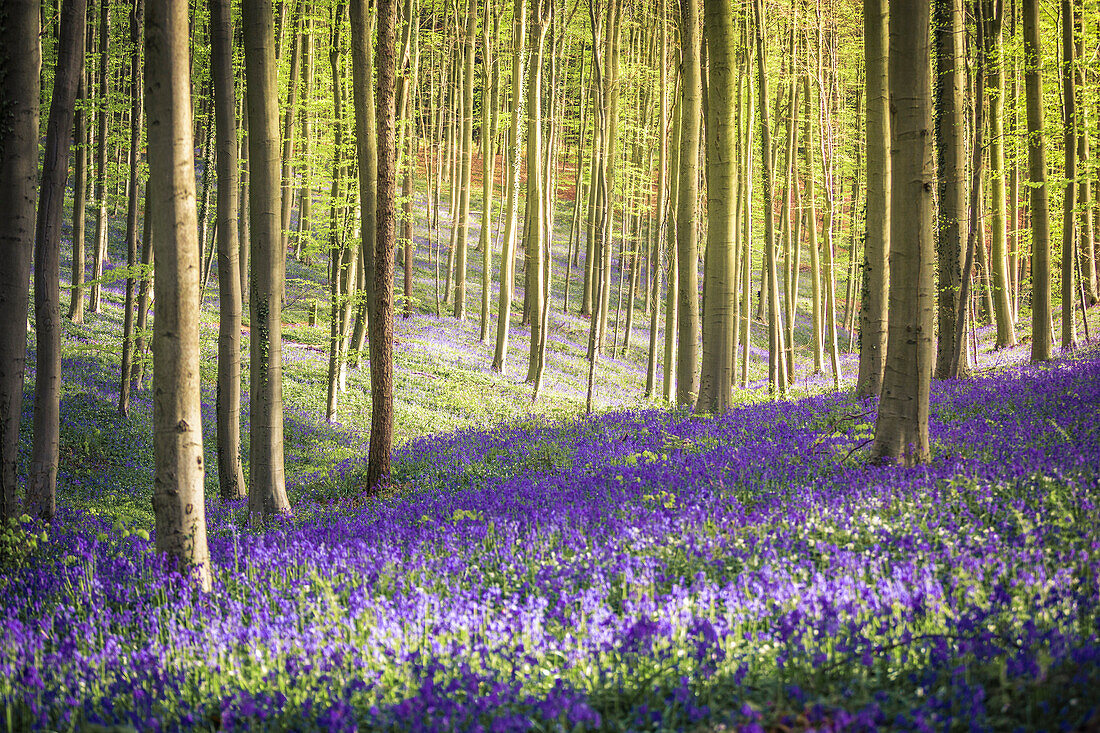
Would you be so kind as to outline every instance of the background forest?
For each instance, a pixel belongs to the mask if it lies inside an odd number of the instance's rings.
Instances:
[[[1089,338],[1099,326],[1100,5],[1095,1],[584,0],[5,0],[0,8],[0,217],[10,224],[0,235],[0,608],[0,728],[11,730],[722,730],[1023,729],[1096,730],[1100,722],[1100,533],[1100,357]]]

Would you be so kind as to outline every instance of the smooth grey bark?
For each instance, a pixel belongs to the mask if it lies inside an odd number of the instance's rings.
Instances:
[[[890,36],[889,3],[885,0],[863,0],[866,100],[866,163],[867,167],[866,240],[864,250],[863,281],[860,314],[860,352],[856,391],[861,398],[880,394],[883,377],[887,332],[886,302],[890,281],[888,265],[890,259],[891,203],[889,184],[891,177],[890,142],[891,138],[887,83],[887,65]]]
[[[875,461],[911,465],[927,462],[930,457],[928,423],[933,351],[933,274],[934,252],[933,219],[933,185],[935,170],[933,157],[929,14],[929,0],[897,0],[891,3],[889,71],[889,85],[892,140],[889,322],[885,370],[872,450]]]
[[[84,50],[86,0],[64,0],[52,99],[47,126],[35,232],[34,255],[34,300],[36,343],[36,366],[33,421],[34,436],[27,481],[26,513],[50,522],[56,511],[56,485],[59,455],[60,421],[61,331],[59,275],[61,231],[76,92]]]
[[[274,41],[274,21],[271,0],[242,0],[242,16],[249,125],[249,189],[251,269],[250,276],[250,447],[249,514],[253,523],[262,523],[279,514],[289,513],[290,509],[285,487],[282,388],[282,306],[285,260],[280,217],[281,190],[278,101]]]
[[[4,226],[0,228],[0,522],[19,515],[18,445],[24,387],[30,271],[35,239],[35,207],[38,179],[38,149],[41,47],[39,39],[41,3],[37,0],[6,0],[0,19],[0,38],[5,38],[5,52],[0,53],[0,77],[2,81],[5,134],[0,135],[0,211],[6,212]]]
[[[128,416],[135,342],[134,327],[138,278],[134,271],[138,264],[139,254],[138,229],[139,188],[140,184],[139,175],[143,101],[141,71],[141,25],[143,21],[144,0],[136,0],[130,7],[131,68],[130,73],[131,94],[129,164],[129,187],[126,233],[128,271],[126,279],[124,307],[124,326],[118,410],[122,417]]]
[[[157,550],[170,556],[183,572],[190,574],[204,591],[211,589],[211,572],[207,540],[203,491],[204,469],[200,406],[199,283],[200,249],[198,240],[187,36],[187,2],[183,0],[149,0],[145,18],[145,85],[149,121],[148,138],[150,210],[154,217],[151,231],[159,275],[155,280],[156,313],[154,342],[153,413],[155,469],[153,495]]]
[[[1032,339],[1031,358],[1033,362],[1046,361],[1052,358],[1050,229],[1046,153],[1043,116],[1043,93],[1041,71],[1041,41],[1038,13],[1038,0],[1022,0],[1023,13],[1024,71],[1028,140],[1029,179],[1032,239]]]
[[[236,98],[233,69],[232,26],[231,0],[210,0],[211,52],[211,73],[213,80],[217,154],[217,251],[219,298],[218,373],[217,378],[217,445],[219,486],[222,502],[241,500],[247,496],[240,453],[241,357],[240,339],[242,320],[238,234],[239,200],[239,167],[236,118]]]

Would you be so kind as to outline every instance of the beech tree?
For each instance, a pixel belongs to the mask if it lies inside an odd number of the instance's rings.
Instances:
[[[230,0],[210,0],[211,57],[217,148],[217,252],[219,295],[219,316],[217,406],[218,469],[220,494],[223,501],[232,501],[246,497],[240,449],[241,356],[240,339],[242,320],[238,234],[239,200],[239,168],[236,117],[236,98],[233,71],[233,30]]]
[[[40,21],[40,0],[6,0],[0,16],[0,37],[4,38],[5,52],[0,54],[0,86],[4,99],[2,111],[5,131],[0,137],[0,211],[6,212],[6,223],[0,230],[0,522],[19,515],[19,480],[17,474],[19,435],[25,372],[30,268],[35,239],[35,205],[38,180],[38,146],[41,48],[39,39]]]
[[[866,95],[866,163],[867,167],[866,240],[864,249],[863,282],[860,315],[860,352],[856,391],[862,397],[878,395],[881,391],[887,335],[886,316],[886,303],[890,280],[887,264],[890,260],[890,238],[892,227],[890,184],[892,180],[890,146],[891,135],[887,85],[890,33],[889,4],[884,0],[864,0],[864,43]]]
[[[1052,356],[1051,331],[1051,316],[1049,202],[1045,140],[1043,134],[1043,88],[1041,74],[1041,49],[1038,12],[1038,0],[1022,0],[1023,20],[1024,73],[1027,117],[1027,143],[1029,167],[1030,215],[1032,234],[1031,268],[1032,272],[1032,335],[1031,358],[1033,362],[1050,360]]]
[[[925,462],[930,458],[928,423],[933,350],[933,182],[935,173],[932,144],[932,121],[929,0],[903,0],[890,3],[889,65],[890,128],[892,133],[892,159],[890,181],[891,243],[888,336],[884,377],[875,428],[873,455],[877,461],[910,465]]]
[[[704,18],[709,64],[706,136],[707,195],[707,265],[702,372],[696,409],[701,412],[724,412],[731,407],[733,372],[734,338],[737,325],[735,317],[735,234],[737,226],[735,199],[737,193],[735,182],[736,176],[734,102],[734,65],[733,61],[734,21],[733,9],[726,0],[704,0]]]
[[[260,522],[290,510],[285,488],[282,397],[282,304],[285,261],[280,215],[281,187],[278,104],[276,77],[274,19],[271,0],[242,0],[242,10],[249,125],[249,209],[251,262],[250,293],[250,446],[249,511],[253,521]]]
[[[150,210],[154,217],[151,231],[159,275],[155,280],[155,293],[153,409],[155,469],[153,502],[157,550],[170,556],[206,590],[212,587],[203,495],[204,474],[200,406],[199,290],[200,252],[197,231],[188,41],[187,3],[183,0],[149,0],[145,15],[145,85],[148,113]]]
[[[683,84],[681,93],[682,107],[680,125],[679,177],[677,211],[677,241],[679,286],[677,372],[677,404],[693,405],[698,395],[698,340],[700,331],[697,230],[695,224],[698,202],[698,159],[701,105],[701,44],[699,36],[698,0],[681,0],[680,28]]]
[[[368,277],[373,277],[373,305],[369,329],[372,408],[367,484],[370,489],[377,490],[390,481],[393,435],[393,424],[394,258],[396,234],[396,163],[395,118],[396,33],[395,28],[396,0],[377,0],[377,69],[376,92],[378,158],[377,181],[377,216],[374,248],[373,273],[368,273]]]
[[[86,0],[64,0],[63,5],[53,92],[47,127],[35,232],[34,253],[34,296],[36,347],[35,397],[33,418],[34,436],[27,483],[26,513],[49,521],[56,513],[56,490],[60,435],[61,328],[59,274],[62,216],[77,85],[84,54],[84,33]]]

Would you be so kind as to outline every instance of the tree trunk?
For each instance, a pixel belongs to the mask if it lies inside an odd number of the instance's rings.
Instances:
[[[122,353],[118,413],[124,417],[128,416],[134,349],[134,313],[137,282],[135,270],[138,264],[139,253],[138,244],[139,173],[142,115],[141,44],[141,29],[144,0],[137,0],[130,7],[131,73],[131,95],[129,163],[129,188],[126,235],[128,272],[125,289],[123,349]]]
[[[89,296],[89,310],[93,313],[101,313],[102,284],[98,281],[103,277],[103,270],[107,257],[107,157],[109,109],[110,6],[109,0],[100,0],[101,13],[99,27],[99,92],[97,102],[97,159],[96,166],[97,188],[97,205],[95,259],[93,262],[92,283]]]
[[[1085,58],[1084,31],[1082,25],[1082,0],[1077,0],[1073,5],[1076,63],[1074,67],[1074,78],[1077,92],[1080,96],[1076,111],[1078,115],[1076,150],[1077,165],[1083,173],[1076,185],[1079,234],[1078,256],[1081,267],[1082,286],[1085,290],[1088,304],[1094,305],[1100,296],[1097,278],[1095,237],[1093,225],[1093,179],[1096,175],[1096,167],[1090,160],[1089,123],[1085,71],[1086,63]]]
[[[891,3],[889,81],[893,158],[890,184],[891,198],[889,328],[885,372],[875,429],[873,456],[879,462],[912,465],[930,460],[928,423],[934,335],[933,330],[933,181],[935,173],[932,145],[932,114],[928,0],[906,0]]]
[[[197,240],[196,203],[187,40],[187,3],[182,0],[150,0],[145,19],[146,59],[146,90],[148,112],[150,210],[155,217],[151,230],[160,276],[155,279],[157,310],[155,322],[153,408],[155,470],[153,502],[157,550],[170,556],[180,570],[191,574],[205,591],[211,588],[211,579],[203,496],[204,472],[200,406],[199,279],[199,244]]]
[[[709,67],[706,133],[707,227],[707,264],[702,368],[698,400],[695,407],[697,412],[720,413],[731,409],[734,342],[737,325],[734,316],[735,283],[736,197],[736,175],[734,98],[735,71],[733,62],[734,18],[732,6],[724,0],[704,0],[704,19]]]
[[[1076,97],[1074,68],[1075,47],[1073,35],[1072,0],[1061,0],[1062,50],[1061,68],[1064,123],[1065,192],[1063,202],[1061,289],[1062,303],[1061,346],[1064,353],[1076,349],[1076,336],[1073,309],[1075,294],[1075,282],[1074,263],[1076,243],[1076,189],[1077,167]]]
[[[1038,0],[1023,0],[1023,31],[1025,70],[1024,74],[1028,133],[1029,180],[1032,238],[1032,341],[1031,358],[1033,362],[1050,360],[1052,356],[1051,336],[1050,243],[1046,150],[1043,134],[1043,112],[1041,66],[1042,61],[1038,12]]]
[[[467,14],[463,60],[460,108],[461,112],[459,194],[456,251],[454,317],[462,321],[465,316],[465,305],[468,250],[472,151],[474,59],[477,18],[476,0],[467,0]]]
[[[516,231],[519,188],[521,120],[524,114],[525,91],[524,86],[525,76],[524,63],[526,36],[526,0],[515,0],[513,40],[512,76],[511,125],[509,137],[507,194],[505,224],[502,245],[496,341],[492,369],[504,374],[506,370],[512,296],[514,287]]]
[[[694,405],[699,391],[698,366],[699,362],[698,343],[700,325],[697,228],[695,224],[698,205],[698,158],[701,105],[701,48],[698,18],[698,0],[681,0],[681,16],[680,20],[683,78],[680,131],[679,178],[677,213],[677,240],[679,285],[677,370],[677,405]]]
[[[883,379],[887,332],[886,303],[890,280],[887,264],[890,260],[891,206],[890,183],[892,177],[890,147],[891,136],[887,84],[887,63],[889,55],[890,26],[887,0],[864,0],[864,44],[866,79],[866,149],[867,171],[866,238],[864,250],[863,282],[860,313],[860,352],[856,391],[861,398],[880,394]]]
[[[9,0],[0,14],[0,37],[5,38],[5,52],[0,55],[0,75],[5,102],[5,133],[0,136],[0,210],[5,212],[5,224],[0,229],[0,522],[19,515],[19,486],[24,482],[17,476],[19,433],[24,386],[28,307],[28,283],[35,240],[35,200],[37,188],[41,48],[39,38],[40,21],[38,0]]]
[[[340,32],[343,25],[345,4],[337,3],[331,35],[330,64],[333,82],[334,138],[334,153],[329,215],[329,249],[330,327],[326,409],[326,421],[335,421],[340,376],[343,372],[345,357],[357,358],[343,352],[345,328],[342,323],[345,297],[349,297],[354,290],[349,263],[353,253],[343,239],[339,219],[347,166],[343,158],[344,136],[344,97]],[[353,92],[371,99],[362,104],[362,113],[368,117],[368,129],[373,121],[373,96],[365,93],[369,86],[369,80],[360,84],[357,75],[361,73],[365,81],[371,78],[373,67],[370,19],[362,7],[353,2],[351,6],[353,69]],[[364,138],[364,147],[369,147],[358,160],[363,167],[372,166],[374,147],[372,138]],[[366,185],[373,194],[375,177],[360,175],[360,186]],[[357,331],[366,331],[365,312],[361,309],[356,326]],[[361,216],[366,224],[374,210],[372,205],[369,211],[361,206]],[[360,249],[361,254],[370,249],[363,240]],[[365,70],[360,73],[359,64]]]
[[[539,348],[542,332],[546,271],[543,250],[548,234],[543,224],[546,208],[544,190],[548,183],[544,175],[543,157],[544,153],[542,111],[542,72],[547,25],[543,7],[546,0],[534,0],[531,5],[531,42],[528,87],[528,101],[526,188],[529,215],[529,233],[525,243],[525,250],[528,261],[525,292],[531,303],[531,318],[527,382],[535,382],[539,366]]]
[[[61,338],[59,272],[61,226],[77,85],[84,54],[86,0],[64,0],[51,105],[47,127],[34,243],[34,296],[36,343],[36,370],[33,421],[33,445],[27,480],[26,513],[50,522],[56,511],[56,486],[59,452],[61,356]]]
[[[313,143],[312,104],[312,95],[314,87],[315,40],[316,26],[313,3],[309,1],[306,12],[307,18],[304,39],[304,89],[301,119],[302,137],[302,182],[298,193],[299,209],[295,241],[295,257],[312,263],[311,247],[307,246],[303,256],[303,244],[309,244],[306,240],[311,237],[313,187],[312,180],[313,172],[311,148]]]
[[[368,462],[368,487],[376,490],[389,482],[393,436],[393,278],[396,221],[395,210],[396,179],[394,79],[396,63],[395,38],[395,0],[377,0],[378,21],[377,50],[378,70],[376,88],[378,165],[377,170],[377,215],[373,273],[368,272],[368,278],[373,277],[372,307],[369,331],[371,362],[372,420]]]
[[[937,301],[938,341],[935,375],[938,379],[959,378],[954,359],[959,346],[956,342],[957,320],[962,273],[962,241],[967,212],[964,188],[965,168],[963,78],[964,48],[963,0],[934,0],[934,29],[937,59],[936,96],[936,131],[939,205],[938,210],[937,264],[938,268]]]
[[[488,339],[489,325],[493,238],[491,234],[494,177],[496,164],[496,93],[489,67],[496,62],[491,58],[492,48],[490,41],[490,9],[488,1],[485,5],[482,27],[482,102],[481,133],[482,165],[482,211],[479,244],[482,254],[482,291],[479,341],[485,343]]]
[[[282,395],[282,298],[285,275],[285,258],[280,221],[281,184],[279,152],[279,125],[276,77],[274,21],[271,0],[242,0],[242,11],[249,124],[249,197],[252,262],[250,277],[250,451],[249,512],[253,523],[262,523],[278,514],[290,513],[285,487]]]
[[[81,103],[75,112],[74,149],[75,160],[74,167],[72,232],[72,254],[70,288],[69,319],[75,324],[82,324],[84,320],[85,246],[87,218],[86,214],[87,202],[89,129],[88,122],[87,75],[83,62],[80,66],[80,77],[77,89],[77,98]],[[86,35],[85,46],[89,45],[91,34],[89,31]],[[90,29],[92,25],[85,23]]]
[[[992,278],[993,309],[997,328],[996,348],[1008,348],[1016,345],[1007,264],[1007,209],[1005,172],[1003,104],[1004,100],[1003,55],[1004,57],[1002,3],[997,0],[982,0],[986,3],[984,40],[986,85],[989,100],[990,138],[989,142],[992,203],[992,232],[990,256],[990,274]]]
[[[651,310],[649,352],[647,368],[646,398],[651,399],[657,395],[657,373],[658,325],[660,317],[660,262],[666,251],[668,167],[669,130],[668,125],[668,25],[666,0],[660,0],[657,18],[660,26],[661,49],[659,58],[660,90],[658,145],[659,149],[656,208],[654,222],[657,230],[650,262],[653,284],[653,295],[650,306]]]
[[[147,338],[147,328],[153,278],[153,254],[151,234],[150,194],[147,183],[145,194],[145,212],[143,224],[141,259],[141,268],[142,276],[138,291],[136,322],[135,363],[132,373],[132,390],[137,391],[142,388],[150,338]]]
[[[811,304],[813,367],[813,374],[823,374],[824,352],[823,309],[822,279],[818,235],[818,223],[815,181],[815,143],[813,134],[814,122],[811,105],[812,101],[809,75],[805,73],[803,77],[805,106],[804,136],[806,175],[806,206],[808,245],[811,262]]]
[[[294,190],[294,176],[293,161],[295,153],[295,134],[298,105],[299,84],[301,76],[301,47],[304,40],[299,32],[303,0],[293,0],[293,7],[291,13],[291,53],[286,108],[283,112],[281,171],[282,188],[281,193],[281,239],[284,256],[288,247],[290,224]]]
[[[236,100],[233,71],[231,0],[211,0],[210,9],[211,41],[211,69],[213,80],[217,154],[217,230],[218,252],[219,319],[217,394],[217,447],[220,496],[224,503],[247,497],[240,451],[241,358],[240,338],[242,321],[237,220],[239,215],[239,166],[237,145]]]

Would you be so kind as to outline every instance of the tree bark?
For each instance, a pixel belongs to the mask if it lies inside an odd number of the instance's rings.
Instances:
[[[377,0],[378,28],[376,56],[378,61],[376,89],[378,160],[377,179],[377,217],[373,274],[373,303],[369,331],[371,359],[372,421],[368,460],[368,488],[377,489],[388,483],[390,478],[393,435],[393,280],[396,225],[395,206],[396,182],[395,125],[394,95],[396,58],[395,19],[395,0]]]
[[[282,395],[282,299],[285,274],[285,258],[280,217],[281,190],[278,101],[276,77],[274,21],[271,0],[242,0],[242,11],[249,124],[249,188],[251,269],[250,278],[250,450],[249,513],[253,523],[263,523],[278,514],[289,513],[290,509],[285,487]]]
[[[131,76],[131,120],[129,159],[129,188],[126,237],[128,270],[125,289],[123,349],[122,353],[118,412],[123,417],[128,416],[134,349],[135,299],[138,279],[134,271],[138,264],[139,253],[138,240],[139,176],[142,118],[141,39],[141,25],[143,21],[144,0],[137,0],[130,6]]]
[[[933,350],[933,182],[935,173],[932,146],[931,83],[928,0],[905,0],[891,3],[889,77],[892,141],[890,261],[889,330],[884,378],[875,429],[873,456],[879,462],[912,465],[930,460],[928,422]]]
[[[1073,308],[1076,293],[1074,265],[1076,242],[1076,213],[1077,143],[1076,120],[1077,112],[1074,65],[1075,47],[1073,36],[1072,9],[1072,0],[1061,0],[1062,49],[1061,70],[1064,119],[1063,124],[1064,136],[1065,188],[1063,207],[1061,287],[1061,346],[1064,353],[1076,349],[1076,337]]]
[[[217,153],[217,217],[219,308],[218,366],[217,385],[217,446],[220,496],[224,503],[247,497],[240,453],[241,350],[242,303],[240,286],[239,247],[237,222],[239,214],[239,168],[236,119],[236,97],[233,74],[232,19],[230,0],[211,0],[210,9],[211,40],[211,70],[213,79]]]
[[[695,407],[697,412],[720,413],[729,410],[732,405],[733,359],[736,328],[734,300],[736,272],[735,261],[736,219],[736,162],[734,144],[736,133],[734,110],[735,72],[733,60],[734,18],[732,6],[725,0],[704,0],[704,20],[709,66],[706,132],[707,228],[707,265],[702,368],[698,400]]]
[[[477,17],[476,0],[467,0],[467,18],[465,27],[460,108],[461,110],[459,192],[456,250],[454,317],[462,321],[465,316],[465,304],[468,251],[472,150],[474,63]]]
[[[59,454],[61,355],[61,329],[59,273],[61,226],[77,85],[84,54],[86,0],[64,0],[52,99],[47,128],[35,232],[34,257],[34,296],[36,343],[36,368],[32,452],[27,481],[26,513],[50,522],[56,511],[56,484]]]
[[[197,239],[196,204],[187,38],[187,3],[182,0],[149,0],[145,21],[146,58],[145,63],[146,94],[149,119],[150,212],[155,216],[151,231],[160,275],[155,281],[157,309],[153,350],[154,362],[153,407],[155,469],[153,502],[157,550],[170,556],[184,572],[190,573],[204,591],[211,588],[211,573],[207,541],[203,491],[204,471],[200,405],[199,284],[200,249]]]
[[[89,297],[89,310],[93,313],[101,313],[102,285],[100,281],[107,256],[107,217],[106,184],[109,105],[110,14],[110,0],[100,0],[99,45],[100,54],[98,79],[99,89],[97,104],[97,135],[96,185],[97,203],[95,253]]]
[[[498,307],[497,330],[492,369],[504,374],[506,369],[512,297],[514,288],[516,232],[520,166],[521,120],[524,114],[525,91],[524,84],[526,74],[524,68],[526,33],[526,0],[515,0],[513,43],[513,53],[511,69],[512,82],[511,125],[509,137],[507,193],[505,223],[502,245]]]
[[[1049,196],[1047,185],[1046,149],[1043,134],[1043,112],[1041,66],[1041,42],[1038,13],[1038,0],[1022,0],[1023,11],[1024,71],[1028,138],[1029,181],[1032,236],[1032,339],[1031,358],[1032,362],[1045,361],[1052,359],[1051,322]]]
[[[0,55],[0,77],[5,103],[5,133],[0,136],[0,210],[5,212],[5,224],[0,229],[0,522],[19,515],[18,445],[24,386],[28,308],[28,283],[35,240],[35,206],[37,183],[41,48],[39,39],[41,3],[37,0],[8,0],[0,17],[0,37],[5,38],[5,52]]]
[[[699,391],[698,379],[700,318],[697,229],[695,225],[698,206],[698,158],[701,105],[701,47],[699,35],[698,0],[680,0],[681,8],[680,20],[683,76],[679,168],[677,245],[679,286],[677,372],[677,405],[694,405]]]
[[[964,52],[963,48],[964,34],[962,0],[934,0],[934,29],[937,59],[937,76],[935,85],[937,162],[938,172],[937,265],[938,269],[937,303],[938,341],[935,374],[938,379],[959,378],[954,359],[959,346],[956,342],[957,321],[962,274],[962,241],[967,212],[965,193],[965,146],[962,138],[964,127],[963,77]]]
[[[68,317],[75,324],[82,324],[84,320],[85,261],[86,257],[85,246],[87,217],[88,149],[90,143],[88,122],[87,73],[82,62],[77,90],[77,99],[80,103],[75,112],[75,128],[74,133],[75,151],[73,194],[72,237],[72,255],[70,285],[70,299]],[[86,48],[90,43],[91,33],[87,32],[85,39]]]
[[[987,6],[985,12],[985,74],[989,107],[990,136],[989,141],[992,206],[992,230],[989,273],[992,277],[993,310],[997,329],[996,348],[1008,348],[1016,345],[1012,310],[1009,296],[1010,292],[1007,264],[1007,208],[1004,145],[1004,74],[1003,13],[1001,0],[984,0]]]
[[[891,138],[887,83],[887,61],[889,56],[890,28],[887,0],[864,0],[864,44],[866,79],[866,149],[867,169],[866,240],[864,250],[863,282],[860,313],[860,355],[856,389],[858,397],[878,396],[882,385],[887,334],[886,303],[890,280],[887,266],[890,260],[892,221],[890,188],[891,174],[890,142]]]

